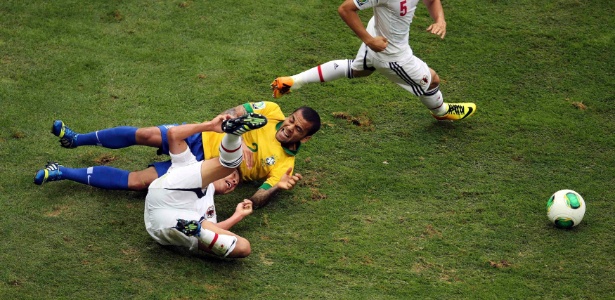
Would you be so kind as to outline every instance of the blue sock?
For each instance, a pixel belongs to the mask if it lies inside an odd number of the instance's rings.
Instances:
[[[61,166],[60,169],[62,173],[62,179],[66,179],[99,188],[113,190],[128,190],[128,176],[130,172],[128,171],[106,166],[98,166],[86,168],[74,169]]]
[[[136,132],[138,128],[126,126],[121,127],[115,127],[78,135],[78,137],[75,143],[76,146],[91,145],[95,145],[102,146],[106,148],[115,149],[136,145]]]

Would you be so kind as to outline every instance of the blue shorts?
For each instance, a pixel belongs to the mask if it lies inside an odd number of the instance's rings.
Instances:
[[[185,139],[186,142],[191,151],[198,161],[204,160],[204,154],[202,141],[202,137],[201,133],[197,133]],[[160,155],[164,154],[169,155],[169,148],[167,136],[168,129],[172,127],[178,126],[180,124],[166,124],[158,126],[161,132],[162,144],[157,153]],[[163,175],[167,172],[171,165],[171,160],[161,162],[155,162],[149,165],[154,167],[159,177]]]

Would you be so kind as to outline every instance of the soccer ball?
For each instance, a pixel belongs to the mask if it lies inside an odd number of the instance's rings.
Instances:
[[[584,200],[580,194],[572,190],[564,189],[556,192],[550,197],[547,203],[547,216],[550,221],[554,223],[557,228],[571,228],[578,225],[582,221],[586,208]]]

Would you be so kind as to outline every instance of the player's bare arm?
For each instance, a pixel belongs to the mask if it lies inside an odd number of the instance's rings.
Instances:
[[[280,190],[289,190],[293,189],[297,182],[298,182],[302,179],[302,175],[298,173],[292,175],[292,167],[287,170],[287,171],[282,177],[280,181],[274,186],[266,190],[259,188],[255,194],[250,198],[256,208],[260,208],[268,203],[275,193]]]
[[[241,105],[234,107],[227,110],[220,114],[220,115],[224,115],[227,114],[232,116],[233,118],[241,116],[247,113],[246,109],[242,106],[244,105]]]
[[[358,9],[354,3],[354,0],[346,0],[338,7],[338,13],[343,20],[352,31],[371,49],[376,52],[380,52],[384,50],[387,46],[388,42],[386,38],[381,36],[374,37],[368,33],[360,18],[358,14]]]
[[[429,11],[431,18],[435,21],[425,30],[436,35],[440,36],[441,39],[444,39],[446,32],[446,25],[443,8],[440,0],[423,0],[423,1]]]
[[[167,134],[169,146],[169,151],[174,154],[178,154],[184,151],[187,147],[185,140],[188,137],[196,133],[207,131],[212,131],[221,130],[221,125],[224,120],[231,118],[232,117],[226,114],[224,115],[220,115],[211,120],[196,124],[185,124],[177,126],[170,128]]]
[[[220,228],[227,230],[229,230],[240,221],[244,218],[249,215],[253,212],[253,208],[252,201],[248,200],[249,199],[245,199],[237,205],[235,212],[232,216],[225,220],[221,222],[216,223],[215,225]]]

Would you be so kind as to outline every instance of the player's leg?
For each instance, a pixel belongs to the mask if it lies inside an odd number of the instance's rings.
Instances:
[[[199,222],[194,220],[178,219],[175,227],[174,228],[188,236],[193,236],[197,237],[199,241],[198,246],[200,250],[217,255],[217,256],[233,258],[240,258],[247,257],[251,252],[251,246],[248,240],[231,232],[220,228],[208,221],[203,221]]]
[[[396,62],[382,63],[377,66],[378,71],[395,83],[418,97],[421,101],[431,112],[434,117],[438,119],[459,120],[471,115],[476,111],[476,106],[472,103],[448,103],[444,102],[442,93],[439,89],[439,76],[421,60],[415,56],[411,56],[407,61],[402,63]],[[451,114],[451,108],[454,108]]]
[[[75,148],[79,146],[89,145],[100,146],[113,149],[128,147],[136,144],[136,133],[138,128],[134,127],[124,126],[109,128],[86,133],[78,133],[69,128],[62,120],[55,120],[52,126],[52,133],[60,138],[61,145],[66,148]]]
[[[243,157],[243,154],[241,150],[242,144],[241,135],[249,131],[264,127],[267,123],[267,118],[259,114],[253,113],[249,113],[236,118],[225,120],[222,124],[222,131],[226,133],[223,138],[219,148],[220,155],[219,157],[219,161],[222,166],[233,169],[240,165]]]
[[[273,97],[278,98],[309,83],[326,82],[336,80],[345,77],[349,79],[368,76],[375,70],[371,65],[370,59],[371,51],[363,42],[354,60],[346,59],[330,61],[312,68],[301,73],[288,77],[279,77],[274,80],[271,85],[273,92]]]
[[[70,168],[54,163],[48,163],[45,168],[36,172],[34,179],[34,184],[41,185],[50,181],[68,180],[87,185],[99,188],[111,190],[143,190],[147,188],[151,182],[158,177],[155,169],[151,167],[141,171],[132,172],[108,166],[96,166],[85,168]]]
[[[60,138],[61,145],[66,148],[75,148],[79,146],[101,146],[106,148],[115,149],[123,148],[135,145],[142,145],[156,147],[160,147],[162,142],[160,127],[151,127],[141,128],[126,126],[122,126],[104,129],[86,133],[80,133],[76,132],[70,128],[61,120],[57,120],[53,122],[52,133]]]
[[[432,116],[438,120],[460,120],[468,117],[472,115],[476,112],[476,105],[473,103],[447,103],[443,101],[443,96],[439,88],[440,79],[438,74],[433,69],[429,68],[431,76],[431,82],[427,91],[419,97],[424,104],[436,102],[437,103],[441,101],[443,104],[442,108],[436,112],[432,109]]]
[[[279,77],[274,80],[271,85],[273,92],[273,98],[279,98],[286,94],[290,93],[292,91],[300,88],[304,85],[310,83],[324,82],[336,80],[344,77],[349,78],[353,77],[350,66],[353,60],[347,59],[335,60],[324,63],[312,68],[298,74],[287,77]]]

